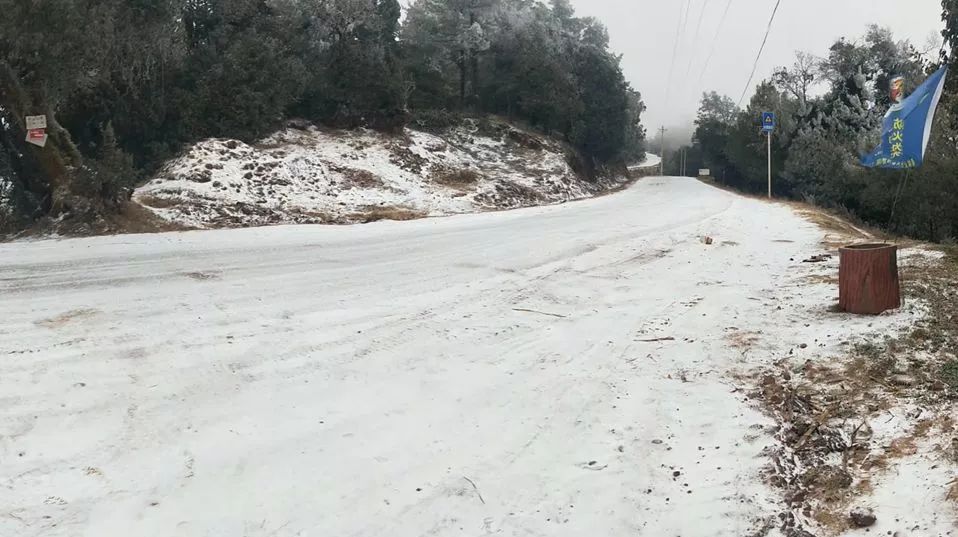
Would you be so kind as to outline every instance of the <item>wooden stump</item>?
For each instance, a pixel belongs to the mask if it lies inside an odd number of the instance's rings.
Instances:
[[[840,248],[840,273],[839,277],[840,295],[840,308],[844,311],[855,314],[868,314],[875,315],[901,307],[901,298],[897,254],[897,246],[886,244],[861,244]]]

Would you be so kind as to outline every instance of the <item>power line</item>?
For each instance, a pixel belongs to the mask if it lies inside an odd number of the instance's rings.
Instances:
[[[679,8],[680,10],[673,51],[669,73],[667,80],[665,108],[667,112],[671,95],[671,86],[677,54],[682,33],[683,15],[681,3],[679,3]]]
[[[766,45],[773,23],[782,0],[777,0],[770,19],[767,28],[763,41],[755,60],[752,71],[737,105],[739,108],[748,92],[762,54]]]
[[[688,0],[687,2],[684,19],[682,30],[683,36],[686,30],[687,30],[689,17],[690,13],[692,0]]]
[[[700,75],[698,83],[701,84],[713,58],[717,47],[718,40],[725,23],[732,4],[734,0],[728,0],[723,14],[718,27],[711,43],[709,55],[704,65]]]
[[[692,41],[693,51],[698,40],[705,14],[709,1],[710,0],[704,0],[698,21],[694,36]],[[686,74],[683,80],[687,80],[692,68],[695,57],[693,52],[690,56]]]

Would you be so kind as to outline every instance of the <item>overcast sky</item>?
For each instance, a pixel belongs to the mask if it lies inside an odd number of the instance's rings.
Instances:
[[[692,0],[688,22],[678,48],[671,85],[667,83],[680,16],[689,0],[572,0],[580,16],[596,16],[608,26],[613,49],[624,55],[623,66],[627,78],[642,94],[648,109],[643,122],[651,134],[663,125],[669,127],[692,121],[702,92],[713,89],[738,100],[744,90],[776,0],[733,0],[727,19],[717,41],[713,41],[728,0]],[[891,28],[898,39],[907,39],[920,48],[924,48],[931,34],[942,29],[940,0],[782,0],[774,25],[752,85],[769,76],[776,66],[790,65],[797,49],[823,56],[838,37],[856,38],[864,34],[868,24],[876,23]],[[713,42],[715,46],[714,56],[701,84],[699,79]],[[705,10],[700,31],[695,33],[703,6]]]

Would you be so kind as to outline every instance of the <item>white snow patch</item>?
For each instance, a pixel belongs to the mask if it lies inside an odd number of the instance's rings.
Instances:
[[[13,185],[12,180],[4,176],[0,175],[0,228],[9,219],[13,217],[13,209],[11,197],[13,193]]]
[[[955,511],[953,501],[947,498],[948,491],[955,483],[955,468],[953,464],[943,460],[942,455],[931,447],[930,442],[921,442],[918,447],[918,453],[895,462],[894,466],[876,480],[871,496],[859,505],[873,508],[878,521],[869,529],[849,530],[843,533],[843,537],[878,535],[895,535],[899,537],[945,537],[953,535],[958,524],[958,515]]]
[[[659,166],[663,160],[660,156],[647,152],[645,158],[642,162],[631,165],[629,167],[630,170],[637,170],[647,168],[651,168]]]

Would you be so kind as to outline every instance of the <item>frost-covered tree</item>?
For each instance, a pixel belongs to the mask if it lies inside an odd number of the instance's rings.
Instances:
[[[641,121],[642,115],[646,111],[646,106],[642,100],[640,93],[633,89],[629,89],[628,94],[628,109],[626,135],[625,147],[623,151],[623,160],[629,164],[643,161],[646,155],[646,131]]]
[[[306,92],[299,110],[313,119],[334,123],[339,126],[370,126],[394,131],[405,124],[407,112],[404,78],[400,61],[398,37],[401,9],[397,0],[309,0],[301,4],[305,7],[306,23],[310,29],[306,42],[308,52],[305,61],[309,74]]]
[[[492,15],[499,4],[498,0],[418,0],[409,8],[401,35],[407,58],[407,64],[416,90],[424,93],[420,100],[449,100],[452,88],[456,91],[460,108],[465,108],[468,97],[475,97],[479,84],[479,55],[489,49],[488,26]],[[453,87],[453,75],[457,85]]]
[[[762,132],[761,117],[763,112],[775,112],[777,119],[776,133],[772,138],[772,174],[777,178],[783,169],[788,147],[796,128],[794,119],[798,116],[799,102],[787,93],[780,91],[770,80],[760,83],[746,108],[737,114],[729,132],[725,153],[736,172],[729,182],[751,191],[762,192],[766,191],[768,178],[767,161],[767,136]],[[785,193],[787,185],[777,180],[772,183],[776,192]]]
[[[811,54],[803,52],[797,52],[795,61],[791,67],[779,67],[773,74],[773,81],[780,89],[790,92],[799,102],[804,113],[807,106],[810,90],[815,84],[818,79],[818,68],[819,60]]]
[[[280,9],[279,5],[263,0],[205,0],[191,3],[185,20],[190,38],[184,65],[175,84],[180,97],[176,102],[180,130],[188,137],[229,136],[250,141],[277,125],[290,105],[297,101],[305,87],[307,70],[303,59],[285,40],[295,20],[295,14]]]
[[[941,55],[940,62],[943,64],[949,64],[953,69],[958,63],[958,57],[955,53],[958,49],[958,0],[942,0],[942,19],[944,23],[944,28],[941,33],[944,40],[944,45],[941,50]],[[953,91],[958,91],[958,78],[953,75],[949,77],[948,88]]]
[[[643,152],[644,132],[636,123],[645,107],[623,76],[618,57],[609,50],[608,31],[596,19],[576,17],[568,1],[554,1],[550,5],[524,0],[419,0],[410,7],[401,35],[407,73],[414,88],[411,101],[416,108],[442,108],[503,114],[523,120],[543,130],[560,134],[582,152],[591,167],[618,160],[627,160]]]
[[[697,153],[701,155],[703,165],[713,170],[717,177],[727,178],[732,167],[726,152],[730,132],[738,111],[735,103],[731,98],[713,92],[703,94],[695,122],[695,130],[693,136],[693,145]],[[732,171],[732,177],[736,176],[737,172]]]

